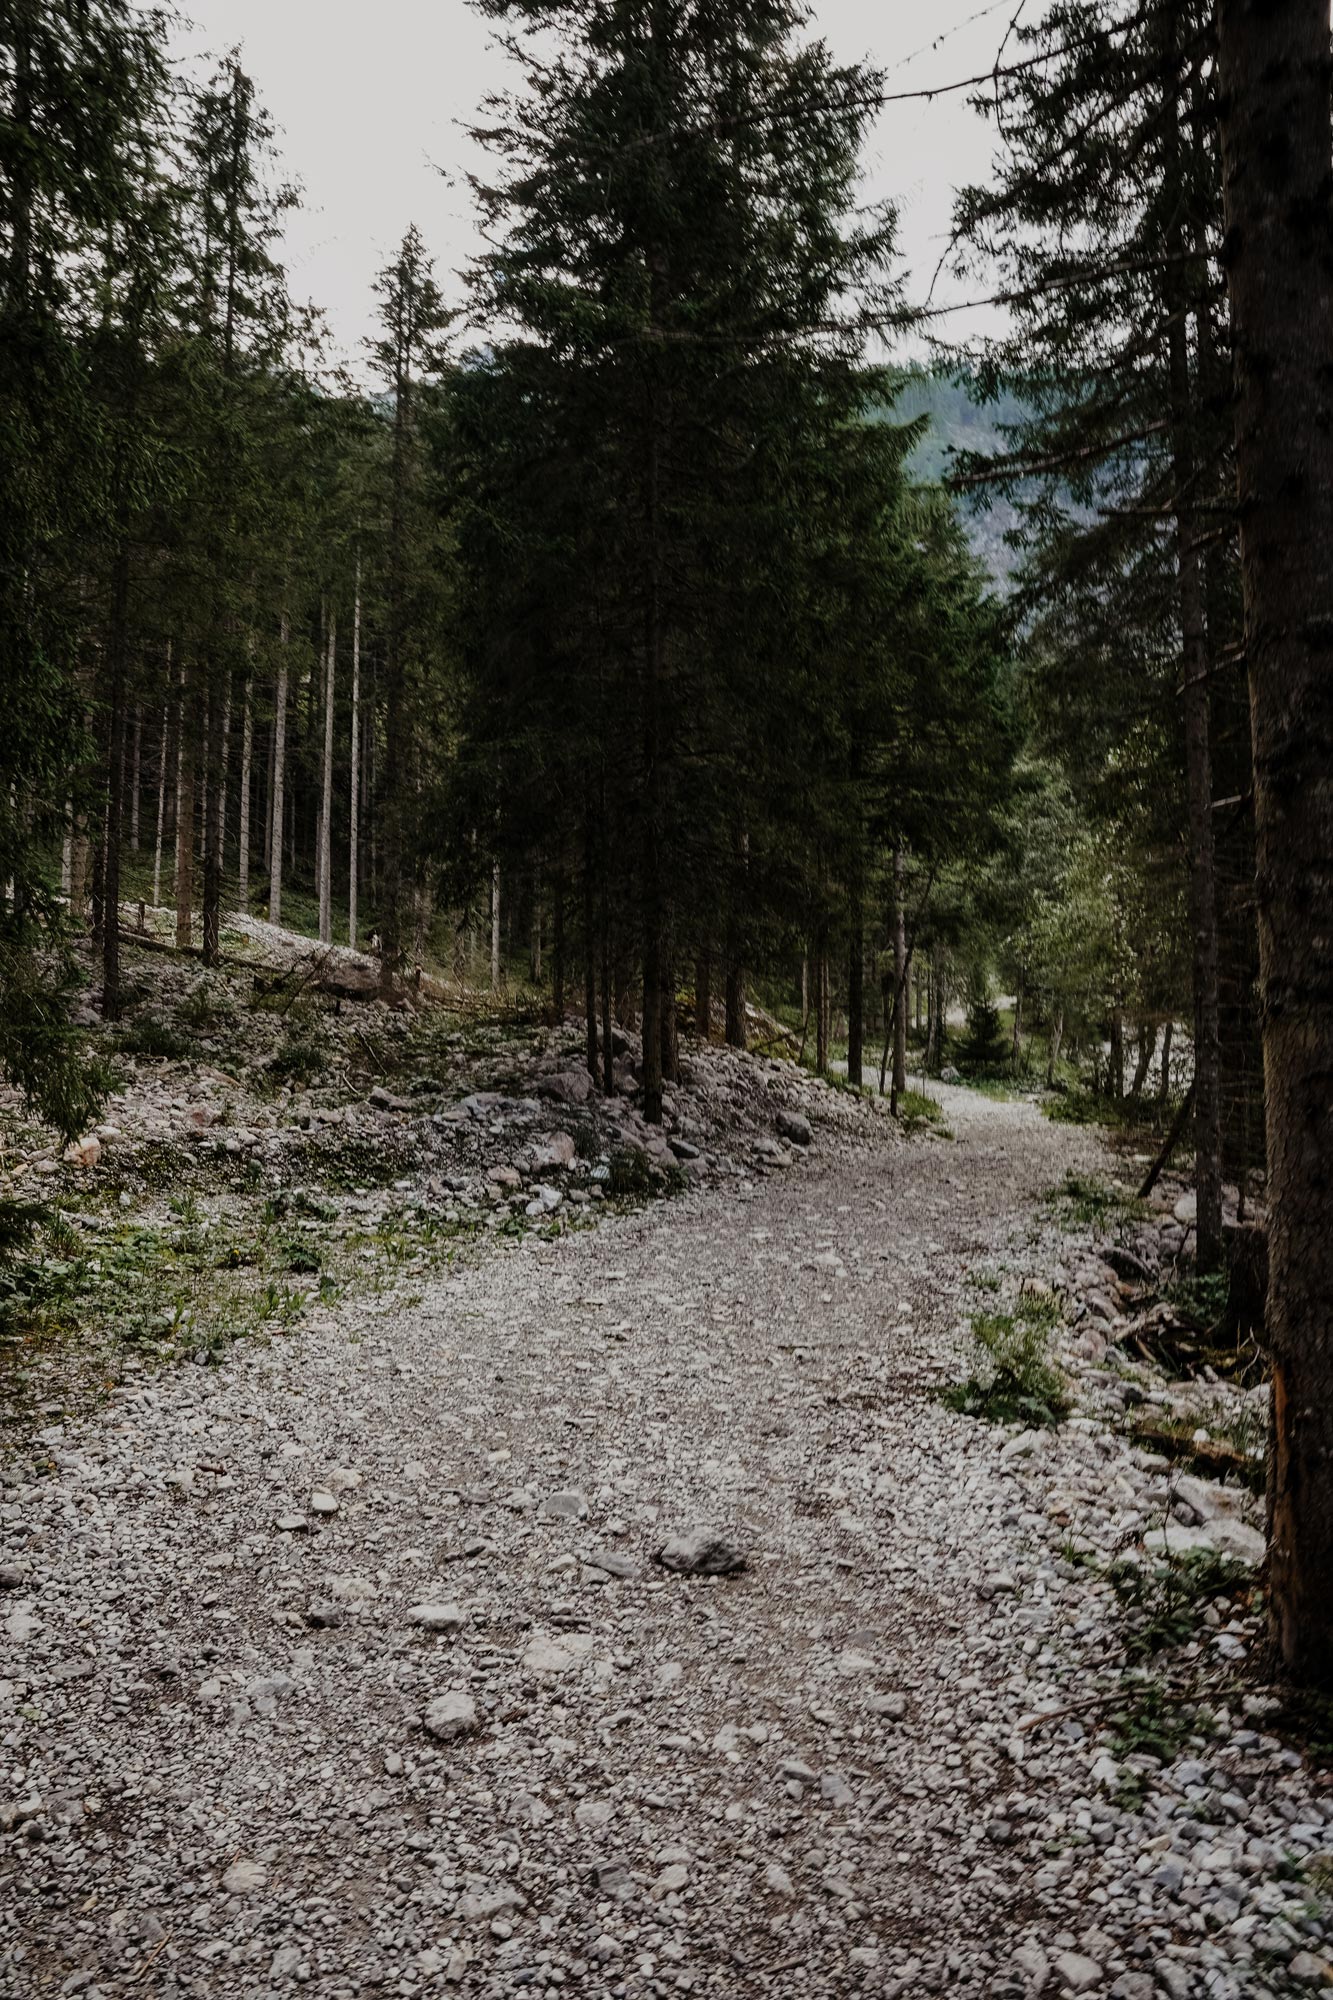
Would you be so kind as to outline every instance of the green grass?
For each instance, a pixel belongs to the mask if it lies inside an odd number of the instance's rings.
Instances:
[[[974,1360],[970,1378],[945,1389],[940,1396],[945,1406],[962,1414],[997,1423],[1047,1427],[1059,1423],[1070,1409],[1068,1385],[1050,1353],[1051,1336],[1060,1316],[1057,1302],[1048,1298],[1021,1297],[1011,1313],[983,1312],[972,1317]]]
[[[1070,1172],[1058,1187],[1050,1191],[1046,1199],[1066,1226],[1092,1226],[1103,1231],[1139,1218],[1146,1213],[1143,1203],[1122,1188],[1095,1177]]]
[[[944,1115],[942,1106],[933,1098],[923,1092],[909,1089],[900,1093],[898,1100],[898,1118],[905,1132],[910,1136],[923,1129],[942,1128]]]

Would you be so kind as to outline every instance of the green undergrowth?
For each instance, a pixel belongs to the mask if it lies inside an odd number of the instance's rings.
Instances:
[[[1122,1187],[1094,1176],[1069,1172],[1061,1184],[1049,1192],[1046,1202],[1065,1227],[1089,1226],[1104,1231],[1123,1226],[1142,1217],[1146,1212],[1144,1204]]]
[[[1265,1490],[1268,1423],[1265,1411],[1249,1405],[1229,1409],[1220,1403],[1199,1408],[1186,1416],[1174,1416],[1157,1410],[1139,1409],[1131,1413],[1125,1433],[1138,1445],[1163,1455],[1178,1469],[1211,1479],[1235,1477],[1257,1495]]]
[[[945,1130],[943,1108],[937,1100],[922,1092],[909,1089],[900,1093],[898,1099],[898,1118],[903,1130],[909,1137],[923,1130],[933,1129],[941,1132]]]
[[[1216,1551],[1207,1549],[1138,1560],[1118,1558],[1103,1571],[1118,1600],[1124,1624],[1126,1656],[1132,1661],[1145,1661],[1186,1644],[1197,1635],[1206,1607],[1216,1600],[1229,1612],[1237,1599],[1251,1590],[1253,1579],[1248,1567]]]
[[[940,1396],[945,1406],[962,1414],[997,1423],[1044,1427],[1060,1423],[1070,1408],[1068,1384],[1051,1354],[1051,1338],[1060,1317],[1058,1303],[1049,1297],[1022,1295],[1009,1313],[981,1312],[971,1320],[974,1348],[972,1372],[965,1382],[947,1387]]]

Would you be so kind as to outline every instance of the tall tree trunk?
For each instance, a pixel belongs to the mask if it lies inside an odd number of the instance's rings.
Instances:
[[[1175,508],[1176,565],[1182,648],[1183,702],[1189,844],[1189,893],[1193,956],[1196,1180],[1197,1201],[1196,1260],[1200,1271],[1214,1271],[1222,1261],[1221,1066],[1219,1008],[1219,962],[1212,786],[1208,635],[1197,517],[1197,474],[1194,433],[1197,398],[1191,376],[1187,319],[1186,200],[1183,192],[1177,77],[1167,76],[1166,174],[1172,183],[1172,219],[1167,231],[1164,292],[1168,308],[1166,340]],[[1178,59],[1176,10],[1164,14],[1172,64]]]
[[[359,852],[360,708],[360,651],[362,614],[360,557],[358,552],[355,567],[350,741],[349,834],[348,941],[352,950],[357,947],[358,923]]]
[[[1253,742],[1259,932],[1268,1152],[1268,1285],[1265,1341],[1272,1357],[1274,1431],[1270,1478],[1269,1605],[1274,1636],[1288,1670],[1304,1682],[1333,1682],[1333,1068],[1333,924],[1330,920],[1329,864],[1333,851],[1333,264],[1329,256],[1330,108],[1329,16],[1326,0],[1218,0],[1218,45],[1228,282],[1238,398],[1236,453]]]
[[[707,1043],[711,1032],[711,951],[705,944],[700,950],[696,958],[695,971],[695,1026],[697,1035],[702,1042]]]
[[[1016,981],[1014,1014],[1011,1043],[1011,1060],[1016,1073],[1020,1068],[1022,1063],[1022,1037],[1024,990],[1024,975],[1020,966]]]
[[[594,852],[590,789],[585,802],[584,827],[583,883],[585,1022],[585,1055],[587,1068],[595,1083],[600,1086],[596,1000],[596,965],[598,942],[595,913],[594,872],[593,860]]]
[[[668,944],[663,951],[660,1010],[661,1026],[661,1063],[664,1082],[677,1082],[679,1078],[679,1028],[677,1014],[674,956]]]
[[[1112,1010],[1109,1039],[1108,1092],[1117,1102],[1124,1099],[1124,1044],[1123,1015],[1120,1006],[1116,1005]]]
[[[812,964],[815,990],[816,1044],[815,1068],[820,1076],[827,1075],[829,1058],[828,953],[828,931],[826,923],[821,922],[817,932]]]
[[[534,861],[532,874],[529,937],[529,983],[535,988],[541,984],[543,948],[542,923],[541,871],[539,861]]]
[[[225,799],[225,768],[222,752],[230,696],[225,701],[213,699],[206,714],[204,766],[208,780],[204,808],[204,845],[201,955],[205,966],[217,965],[220,954],[220,930],[223,818]]]
[[[552,947],[551,962],[552,984],[552,1015],[554,1024],[558,1026],[563,1023],[565,1012],[565,936],[564,871],[562,862],[552,870],[551,881],[552,913]]]
[[[192,941],[193,882],[195,827],[195,749],[193,719],[195,706],[187,670],[183,662],[181,678],[178,735],[175,822],[175,874],[176,942],[178,947],[189,947]]]
[[[1169,1018],[1164,1025],[1161,1050],[1158,1095],[1159,1102],[1164,1103],[1169,1099],[1171,1074],[1170,1064],[1174,1022]]]
[[[852,891],[848,970],[848,1043],[847,1072],[849,1083],[859,1090],[863,1080],[864,1034],[864,931],[859,874]]]
[[[142,704],[136,704],[134,710],[132,768],[130,794],[130,848],[136,854],[140,848],[141,793],[142,787]]]
[[[1141,1099],[1156,1045],[1156,1027],[1154,1023],[1141,1023],[1139,1033],[1139,1045],[1135,1071],[1130,1091],[1130,1098],[1136,1102]]]
[[[243,687],[242,745],[238,818],[238,904],[242,912],[248,913],[249,902],[253,745],[253,696],[252,675],[248,670]]]
[[[490,901],[490,986],[493,993],[498,992],[500,987],[501,959],[501,877],[499,861],[497,857],[492,863]]]
[[[1064,1028],[1064,1009],[1060,1005],[1056,1011],[1050,1038],[1046,1076],[1047,1088],[1054,1087]]]
[[[907,1087],[906,1050],[907,1046],[906,987],[908,964],[904,886],[904,858],[900,843],[894,847],[893,858],[894,935],[893,1068],[891,1107],[896,1113],[898,1099]]]
[[[643,992],[641,1077],[644,1119],[654,1125],[662,1122],[662,1047],[663,899],[661,875],[662,793],[660,706],[664,659],[664,639],[661,602],[660,433],[662,418],[656,391],[650,416],[646,481],[647,590],[646,596],[642,717],[644,788],[643,831]]]
[[[121,1009],[119,927],[121,845],[126,756],[126,711],[125,700],[129,565],[128,544],[121,543],[115,565],[108,647],[109,685],[109,730],[108,783],[103,872],[104,920],[102,946],[102,1019],[118,1021]]]
[[[320,827],[318,861],[319,921],[319,940],[328,945],[332,940],[331,863],[336,667],[336,614],[331,611],[328,626],[325,674]]]
[[[288,647],[290,632],[288,613],[284,607],[280,619],[280,653],[276,684],[273,732],[273,776],[271,790],[268,921],[274,926],[281,925],[285,827],[286,732],[289,683]]]

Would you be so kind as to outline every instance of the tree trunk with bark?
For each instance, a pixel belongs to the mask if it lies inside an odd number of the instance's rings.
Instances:
[[[273,775],[271,791],[268,922],[276,926],[281,924],[285,824],[286,733],[289,675],[287,652],[289,640],[289,617],[284,608],[280,621],[280,656],[276,682],[273,733]]]
[[[1050,1036],[1046,1077],[1047,1088],[1054,1087],[1064,1031],[1064,1011],[1062,1006],[1057,1006]]]
[[[858,886],[853,893],[849,946],[848,975],[848,1046],[847,1071],[849,1083],[859,1089],[863,1080],[864,1055],[864,929],[860,892]]]
[[[355,564],[351,698],[348,862],[348,941],[351,948],[356,950],[358,939],[358,914],[360,797],[360,652],[362,611],[360,554]]]
[[[328,625],[324,696],[324,726],[322,756],[318,862],[319,924],[320,941],[327,944],[332,942],[331,864],[336,664],[336,614],[331,613]]]
[[[248,912],[251,830],[253,747],[253,697],[252,674],[247,671],[243,689],[242,746],[238,816],[238,904],[242,912]]]
[[[908,964],[904,886],[904,859],[901,846],[896,846],[893,855],[893,888],[894,910],[893,953],[894,959],[893,1022],[893,1066],[891,1095],[892,1109],[896,1112],[898,1098],[907,1089],[907,1000],[906,987]]]
[[[178,735],[175,820],[175,875],[176,945],[188,949],[192,943],[192,925],[195,813],[195,746],[193,741],[191,688],[186,670],[182,667]]]
[[[1226,260],[1237,394],[1236,459],[1253,744],[1259,930],[1268,1158],[1268,1284],[1266,1325],[1273,1370],[1273,1448],[1270,1463],[1269,1603],[1272,1632],[1286,1668],[1303,1683],[1333,1684],[1333,1068],[1333,924],[1330,920],[1330,858],[1333,854],[1333,262],[1330,258],[1330,56],[1328,0],[1218,0],[1218,74],[1226,219]]]
[[[697,954],[695,968],[695,1029],[700,1040],[707,1043],[711,1032],[711,952],[705,945]]]

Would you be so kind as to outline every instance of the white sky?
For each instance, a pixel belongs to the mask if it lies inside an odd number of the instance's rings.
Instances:
[[[361,341],[371,323],[371,281],[412,221],[430,245],[446,298],[458,297],[456,278],[476,244],[466,173],[478,163],[464,130],[485,94],[511,82],[511,65],[492,44],[490,27],[462,0],[181,0],[191,22],[175,34],[175,50],[192,67],[236,44],[278,129],[284,173],[303,188],[303,207],[289,218],[285,251],[294,295],[324,309],[339,356],[361,373]],[[955,187],[988,175],[992,132],[961,94],[885,107],[867,152],[867,193],[894,199],[900,211],[900,243],[913,301],[924,298],[946,237]],[[866,59],[888,72],[888,90],[924,89],[990,68],[1014,11],[1012,0],[814,0],[812,29],[827,40],[838,60]],[[941,278],[936,303],[960,296]]]

